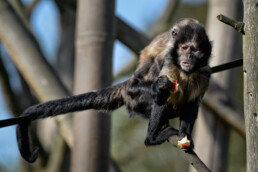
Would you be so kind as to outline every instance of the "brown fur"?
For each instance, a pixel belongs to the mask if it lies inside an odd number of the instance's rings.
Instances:
[[[153,76],[157,67],[158,66],[159,66],[166,55],[172,48],[174,44],[174,39],[171,33],[174,31],[178,32],[181,28],[187,25],[194,26],[194,25],[198,25],[200,23],[196,20],[191,18],[184,18],[180,19],[173,25],[169,31],[160,34],[154,38],[152,42],[141,51],[139,63],[137,69],[139,69],[143,67],[148,62],[152,64],[149,68],[149,72],[142,79],[146,82],[153,82],[154,77]]]
[[[184,72],[174,65],[172,65],[169,69],[167,68],[162,68],[165,69],[161,71],[160,76],[164,75],[168,75],[172,78],[176,80],[177,80],[178,84],[179,84],[177,92],[170,95],[168,99],[168,102],[173,105],[175,109],[183,104],[194,100],[198,98],[202,98],[209,84],[209,80],[211,72],[210,71],[210,67],[208,66],[203,67],[196,71],[190,74],[186,75]]]

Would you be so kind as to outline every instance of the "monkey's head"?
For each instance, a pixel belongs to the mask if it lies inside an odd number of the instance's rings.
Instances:
[[[183,71],[187,74],[191,73],[195,71],[204,66],[208,65],[209,58],[211,54],[211,51],[212,47],[208,37],[205,31],[204,27],[199,24],[197,25],[187,25],[181,28],[176,37],[174,46],[171,52],[172,57],[175,64],[177,66]]]

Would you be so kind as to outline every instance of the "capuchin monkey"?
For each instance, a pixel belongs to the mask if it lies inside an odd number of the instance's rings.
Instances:
[[[110,111],[114,110],[124,105],[131,116],[139,115],[150,120],[145,143],[146,146],[160,144],[167,140],[172,135],[178,135],[180,139],[187,135],[191,142],[190,148],[193,148],[193,144],[191,134],[194,123],[197,117],[199,104],[209,84],[210,73],[210,68],[208,65],[209,58],[211,54],[211,44],[203,26],[196,20],[187,18],[178,20],[173,26],[171,30],[156,37],[141,53],[140,62],[132,77],[126,81],[115,86],[109,87],[78,95],[34,105],[26,109],[16,121],[12,120],[6,120],[0,121],[0,128],[12,124],[18,123],[17,130],[17,140],[19,149],[22,157],[27,161],[31,163],[37,159],[38,155],[38,147],[31,150],[28,133],[28,128],[31,122],[35,120],[54,116],[70,112],[92,109]],[[168,120],[176,117],[180,117],[180,126],[178,131],[168,124]]]

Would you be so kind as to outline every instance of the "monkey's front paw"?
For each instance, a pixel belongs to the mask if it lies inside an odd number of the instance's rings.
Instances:
[[[157,80],[156,82],[158,90],[163,91],[169,91],[173,86],[173,85],[167,76],[163,75],[164,76],[160,76]]]
[[[167,99],[170,95],[170,89],[172,85],[168,78],[165,76],[160,76],[152,85],[152,95],[154,99],[157,104],[161,104],[165,103]]]

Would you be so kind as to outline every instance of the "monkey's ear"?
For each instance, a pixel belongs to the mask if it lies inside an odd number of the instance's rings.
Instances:
[[[174,27],[172,28],[170,34],[171,32],[171,36],[174,40],[175,39],[178,33],[178,30],[180,30],[176,27]]]

